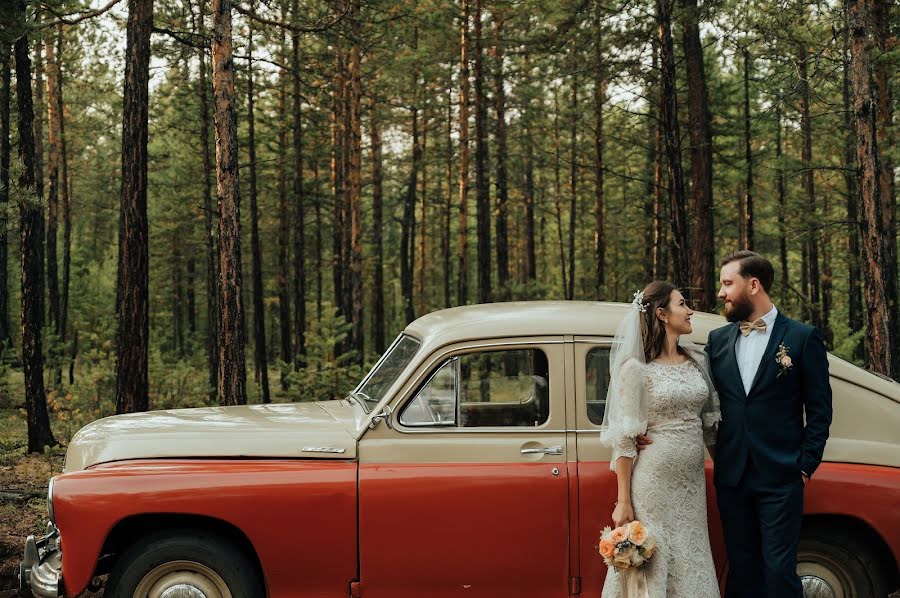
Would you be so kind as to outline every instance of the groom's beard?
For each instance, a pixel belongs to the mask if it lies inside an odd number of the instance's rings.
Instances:
[[[733,299],[730,304],[730,309],[728,305],[725,306],[725,313],[726,319],[730,322],[740,322],[748,319],[753,312],[753,305],[748,296],[746,295],[739,298]]]

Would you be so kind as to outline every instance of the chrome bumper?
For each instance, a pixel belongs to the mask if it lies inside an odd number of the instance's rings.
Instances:
[[[48,525],[48,534],[36,540],[32,534],[27,537],[25,544],[24,557],[19,568],[19,591],[21,596],[33,596],[39,598],[58,598],[62,589],[62,575],[61,552],[59,546],[59,532],[52,523]]]

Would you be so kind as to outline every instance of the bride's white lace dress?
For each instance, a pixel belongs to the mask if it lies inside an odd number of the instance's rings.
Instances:
[[[644,566],[650,598],[719,598],[719,591],[708,537],[704,461],[704,444],[714,444],[715,429],[720,418],[716,403],[712,403],[706,381],[693,361],[675,365],[656,363],[640,364],[632,360],[623,364],[621,374],[626,381],[622,388],[643,393],[643,397],[629,397],[635,401],[646,401],[648,433],[653,442],[637,456],[633,437],[622,437],[613,451],[613,459],[623,456],[637,457],[632,474],[632,500],[635,516],[657,540],[659,550]],[[610,568],[603,589],[602,598],[612,598],[624,595],[621,574],[614,568]]]

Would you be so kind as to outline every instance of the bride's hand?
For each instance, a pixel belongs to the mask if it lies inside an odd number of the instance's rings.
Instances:
[[[634,513],[633,508],[630,502],[619,501],[616,505],[612,514],[612,519],[615,527],[619,527],[634,520]]]

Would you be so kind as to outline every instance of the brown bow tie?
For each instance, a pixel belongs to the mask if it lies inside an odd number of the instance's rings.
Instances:
[[[741,332],[745,337],[749,335],[751,331],[756,330],[763,334],[766,331],[767,327],[766,323],[761,317],[753,322],[742,321],[739,326]]]

